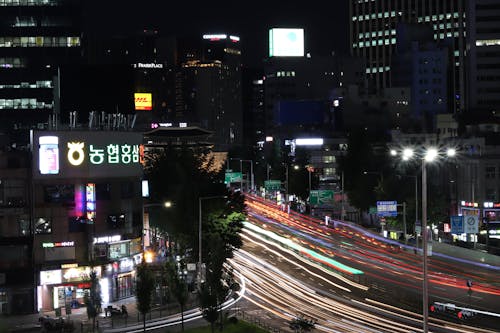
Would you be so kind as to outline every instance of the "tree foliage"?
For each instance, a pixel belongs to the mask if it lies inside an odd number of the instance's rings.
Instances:
[[[151,311],[151,305],[154,287],[155,287],[155,280],[154,275],[150,267],[144,261],[137,266],[136,294],[137,310],[142,314],[143,318],[143,327],[144,333],[146,326],[146,314]]]
[[[93,329],[94,331],[95,327],[95,321],[97,316],[101,309],[102,303],[101,291],[98,278],[97,277],[96,271],[92,270],[90,274],[90,281],[91,285],[90,288],[89,293],[84,295],[84,301],[86,308],[88,319],[92,319]]]
[[[199,291],[200,306],[202,307],[203,316],[211,325],[213,333],[215,323],[219,316],[219,313],[221,306],[228,294],[230,286],[226,283],[224,283],[224,264],[227,258],[227,250],[221,236],[215,233],[211,233],[208,238],[208,244],[207,259],[205,263],[206,267],[205,276],[205,280]]]
[[[309,332],[315,328],[316,322],[315,320],[306,318],[302,316],[299,315],[291,320],[289,323],[289,326],[293,331],[298,333]]]
[[[185,279],[183,278],[182,273],[185,267],[184,261],[182,259],[178,264],[174,261],[168,260],[165,265],[165,275],[170,293],[178,303],[180,307],[181,315],[181,323],[182,331],[184,331],[184,312],[185,308],[188,298],[189,293],[188,290],[188,286]]]

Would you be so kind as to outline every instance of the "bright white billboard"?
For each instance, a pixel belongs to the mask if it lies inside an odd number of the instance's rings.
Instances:
[[[269,30],[269,57],[286,57],[290,56],[295,57],[304,57],[304,29],[292,28],[274,28]]]

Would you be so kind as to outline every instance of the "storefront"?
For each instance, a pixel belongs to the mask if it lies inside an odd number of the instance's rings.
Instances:
[[[134,259],[130,257],[125,257],[127,258],[122,258],[106,266],[106,279],[108,280],[110,300],[117,300],[125,298],[134,295],[135,277],[135,264]]]
[[[46,270],[40,272],[40,284],[38,287],[38,310],[48,311],[60,308],[74,308],[84,306],[84,299],[86,294],[88,294],[91,286],[90,279],[90,273],[94,270],[98,279],[101,277],[101,267],[93,267],[88,266],[78,267],[77,264],[70,264],[68,265],[62,265],[63,268],[55,270]]]

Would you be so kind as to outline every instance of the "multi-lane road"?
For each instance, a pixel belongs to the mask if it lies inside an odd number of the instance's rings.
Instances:
[[[299,314],[317,320],[316,329],[327,332],[422,332],[422,258],[418,251],[388,243],[384,239],[355,226],[338,222],[333,226],[326,226],[318,220],[298,214],[284,212],[277,206],[256,197],[246,196],[249,218],[242,233],[244,245],[229,263],[247,280],[245,299],[272,317],[277,326],[286,326],[289,320]],[[471,308],[483,312],[465,321],[457,318],[457,309],[436,314],[431,312],[429,323],[430,330],[434,332],[500,332],[500,286],[498,279],[500,268],[431,255],[429,259],[429,305],[435,302],[453,304],[457,307]],[[473,281],[472,293],[466,285],[467,279]]]

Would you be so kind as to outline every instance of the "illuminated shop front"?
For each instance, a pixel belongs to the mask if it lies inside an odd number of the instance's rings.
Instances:
[[[84,305],[84,297],[89,291],[91,285],[90,280],[90,273],[94,270],[98,279],[101,277],[101,266],[94,267],[86,266],[80,267],[76,264],[67,264],[61,265],[61,269],[51,270],[44,270],[40,272],[40,284],[38,287],[38,310],[47,311],[65,307],[74,308]]]
[[[43,250],[34,252],[35,265],[43,268],[36,274],[40,279],[37,290],[37,309],[50,310],[69,307],[78,307],[84,305],[84,297],[90,287],[91,266],[96,270],[103,304],[114,300],[133,295],[135,276],[134,255],[141,253],[142,215],[142,201],[141,189],[143,173],[144,151],[142,144],[142,132],[76,131],[31,131],[33,166],[33,175],[34,246]],[[57,235],[66,235],[64,239],[56,239]]]

